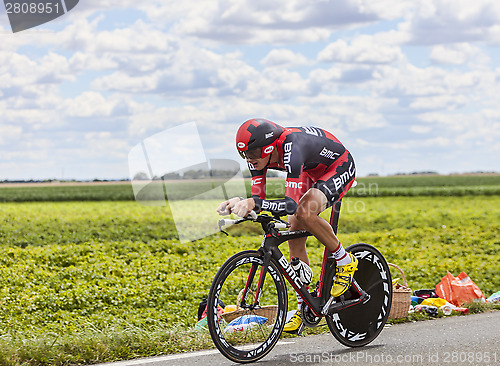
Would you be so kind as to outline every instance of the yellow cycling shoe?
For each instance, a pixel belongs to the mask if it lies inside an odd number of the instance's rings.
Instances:
[[[293,316],[291,318],[285,325],[283,331],[288,333],[300,335],[304,329],[304,325],[302,319],[301,320],[300,310],[297,310]]]
[[[355,271],[357,270],[358,262],[355,256],[350,253],[348,253],[351,259],[351,263],[343,266],[337,266],[333,284],[331,291],[331,296],[337,297],[345,293],[351,285]]]

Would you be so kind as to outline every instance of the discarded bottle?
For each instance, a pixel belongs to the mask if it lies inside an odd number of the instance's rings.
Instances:
[[[452,309],[454,310],[452,311],[457,311],[463,313],[465,315],[467,315],[469,311],[469,309],[468,308],[464,308],[456,307]]]
[[[444,315],[448,316],[452,314],[453,308],[452,306],[448,305],[444,305],[440,307],[441,312],[442,311]]]
[[[302,261],[297,257],[292,257],[291,261],[291,265],[292,267],[295,271],[301,281],[304,285],[308,285],[311,283],[313,276],[313,272],[311,268],[304,262]]]

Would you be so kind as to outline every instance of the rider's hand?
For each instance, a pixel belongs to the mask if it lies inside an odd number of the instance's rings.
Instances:
[[[250,199],[245,199],[238,202],[237,202],[231,210],[231,212],[241,217],[246,217],[255,207],[255,202],[253,198],[248,198]]]
[[[236,204],[242,200],[242,199],[238,197],[234,197],[229,200],[222,202],[217,209],[217,211],[221,216],[229,215]]]

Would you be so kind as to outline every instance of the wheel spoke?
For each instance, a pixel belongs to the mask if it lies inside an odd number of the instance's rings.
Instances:
[[[213,306],[219,299],[226,305],[235,305],[239,307],[235,312],[225,313],[219,320],[215,315],[212,307],[208,312],[208,324],[211,336],[218,349],[228,358],[237,362],[246,362],[258,360],[271,350],[279,338],[283,327],[286,313],[287,302],[286,288],[281,274],[278,270],[276,264],[272,261],[268,268],[259,300],[259,308],[240,308],[243,295],[246,290],[246,306],[254,306],[258,280],[254,274],[262,268],[263,261],[260,252],[254,251],[247,251],[235,255],[226,262],[215,277],[210,291],[208,303]]]

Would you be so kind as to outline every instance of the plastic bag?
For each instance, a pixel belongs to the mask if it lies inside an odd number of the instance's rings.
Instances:
[[[427,298],[429,299],[424,299],[421,303],[421,305],[435,306],[438,308],[447,304],[449,303],[444,299],[440,298]]]
[[[259,324],[263,324],[267,322],[268,318],[256,315],[244,315],[235,319],[228,324],[228,326],[233,326],[237,325],[248,324],[254,322]]]
[[[260,316],[254,315],[244,315],[237,318],[230,322],[224,330],[224,333],[229,332],[229,333],[246,330],[250,328],[256,327],[259,325],[265,324],[267,322],[268,318]]]
[[[435,290],[436,294],[450,303],[456,306],[460,306],[465,303],[475,301],[486,301],[485,297],[477,285],[469,278],[465,272],[460,273],[459,276],[455,277],[447,270],[447,275],[442,278],[441,282],[436,285]]]

